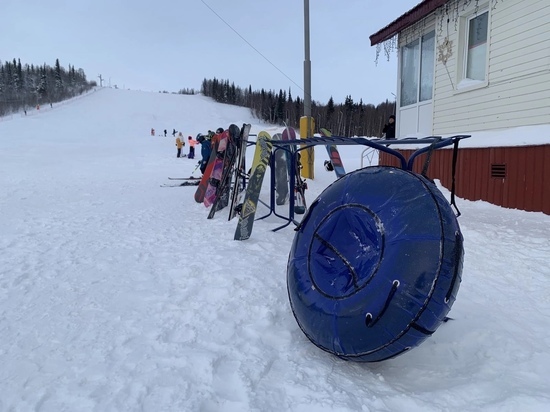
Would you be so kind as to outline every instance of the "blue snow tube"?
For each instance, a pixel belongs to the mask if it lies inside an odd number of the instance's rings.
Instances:
[[[316,346],[347,360],[370,362],[385,360],[399,355],[420,344],[435,331],[444,320],[454,301],[460,284],[463,258],[463,239],[455,214],[446,199],[432,182],[418,174],[394,167],[376,166],[364,168],[348,174],[333,183],[315,200],[297,230],[290,253],[287,271],[287,284],[292,311],[302,331]]]

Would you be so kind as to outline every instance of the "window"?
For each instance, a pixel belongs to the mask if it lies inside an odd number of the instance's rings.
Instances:
[[[419,64],[418,57],[418,53],[420,48],[419,44],[419,40],[416,40],[403,47],[402,51],[401,70],[401,106],[406,106],[412,104],[417,103],[418,87],[418,68]]]
[[[433,94],[434,65],[435,51],[435,32],[433,31],[422,37],[421,69],[420,78],[420,101],[432,100]]]
[[[435,46],[435,30],[402,47],[401,54],[401,81],[400,106],[403,107],[432,99],[433,92]]]
[[[488,24],[488,11],[471,18],[468,20],[467,35],[467,47],[465,59],[465,68],[464,72],[467,79],[483,81],[486,79]]]

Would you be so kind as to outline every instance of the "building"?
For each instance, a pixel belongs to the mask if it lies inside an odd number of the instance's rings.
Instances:
[[[550,213],[550,195],[525,198],[539,189],[550,193],[550,170],[544,163],[550,163],[550,128],[533,128],[532,133],[547,132],[548,136],[520,136],[523,144],[519,145],[516,138],[505,132],[497,145],[483,141],[486,132],[517,128],[518,132],[530,133],[524,126],[550,125],[550,25],[550,2],[543,0],[425,0],[370,37],[371,45],[384,46],[385,50],[398,49],[397,124],[397,137],[461,134],[466,133],[473,136],[470,148],[461,151],[462,172],[475,170],[477,174],[461,175],[460,180],[466,185],[456,191],[459,196],[472,200],[483,199],[503,206]],[[525,191],[526,182],[534,182],[534,186]],[[480,180],[485,183],[476,186],[473,180]],[[444,153],[432,160],[436,163]],[[382,161],[390,161],[382,154]],[[496,197],[490,193],[502,193]]]

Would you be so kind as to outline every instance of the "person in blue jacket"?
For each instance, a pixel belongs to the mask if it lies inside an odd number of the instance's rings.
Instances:
[[[205,138],[205,136],[199,133],[197,136],[196,140],[201,144],[201,154],[202,158],[200,164],[200,170],[203,175],[206,169],[211,152],[211,144],[210,140]]]

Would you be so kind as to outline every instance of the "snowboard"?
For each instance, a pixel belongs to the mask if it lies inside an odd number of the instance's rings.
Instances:
[[[224,161],[226,149],[229,143],[229,130],[225,130],[221,135],[214,163],[205,193],[203,203],[206,207],[210,207],[213,203],[215,201],[217,189],[220,183],[222,175],[224,165]]]
[[[244,240],[249,239],[252,229],[259,199],[262,184],[267,167],[269,164],[272,148],[271,136],[267,132],[263,131],[258,134],[251,172],[240,214],[234,238],[236,240]]]
[[[338,179],[346,174],[337,146],[338,145],[330,144],[329,145],[325,145],[332,167]],[[322,137],[332,137],[332,133],[326,128],[321,128],[320,133]]]
[[[217,153],[219,142],[219,135],[214,135],[211,139],[212,150],[204,173],[200,181],[196,192],[194,196],[196,203],[202,203],[204,199],[205,193],[209,183],[209,179],[212,172]]]
[[[234,168],[241,137],[241,130],[236,124],[231,124],[228,129],[229,135],[226,148],[224,154],[222,173],[219,183],[217,185],[212,207],[207,218],[212,219],[216,212],[226,207],[229,202],[229,191]]]
[[[304,214],[306,209],[305,194],[305,190],[307,186],[304,179],[302,179],[300,172],[301,167],[300,158],[300,154],[296,152],[296,145],[291,145],[290,147],[291,153],[295,155],[296,160],[294,177],[290,177],[295,179],[294,196],[294,213],[299,214]],[[286,127],[282,134],[282,140],[296,140],[296,133],[293,127]],[[291,158],[289,155],[287,165],[290,176],[291,170]]]
[[[230,209],[228,220],[232,219],[237,215],[238,211],[235,207],[239,204],[246,185],[246,177],[247,179],[246,170],[246,151],[248,144],[248,139],[250,134],[251,124],[243,124],[241,135],[242,133],[238,155],[235,166],[234,175],[233,188],[231,192]]]
[[[287,158],[286,153],[284,149],[279,149],[274,151],[274,162],[273,162],[275,170],[275,183],[276,205],[284,205],[288,199],[289,190],[288,179],[288,173]],[[282,140],[282,133],[278,133],[272,136],[272,140]]]

